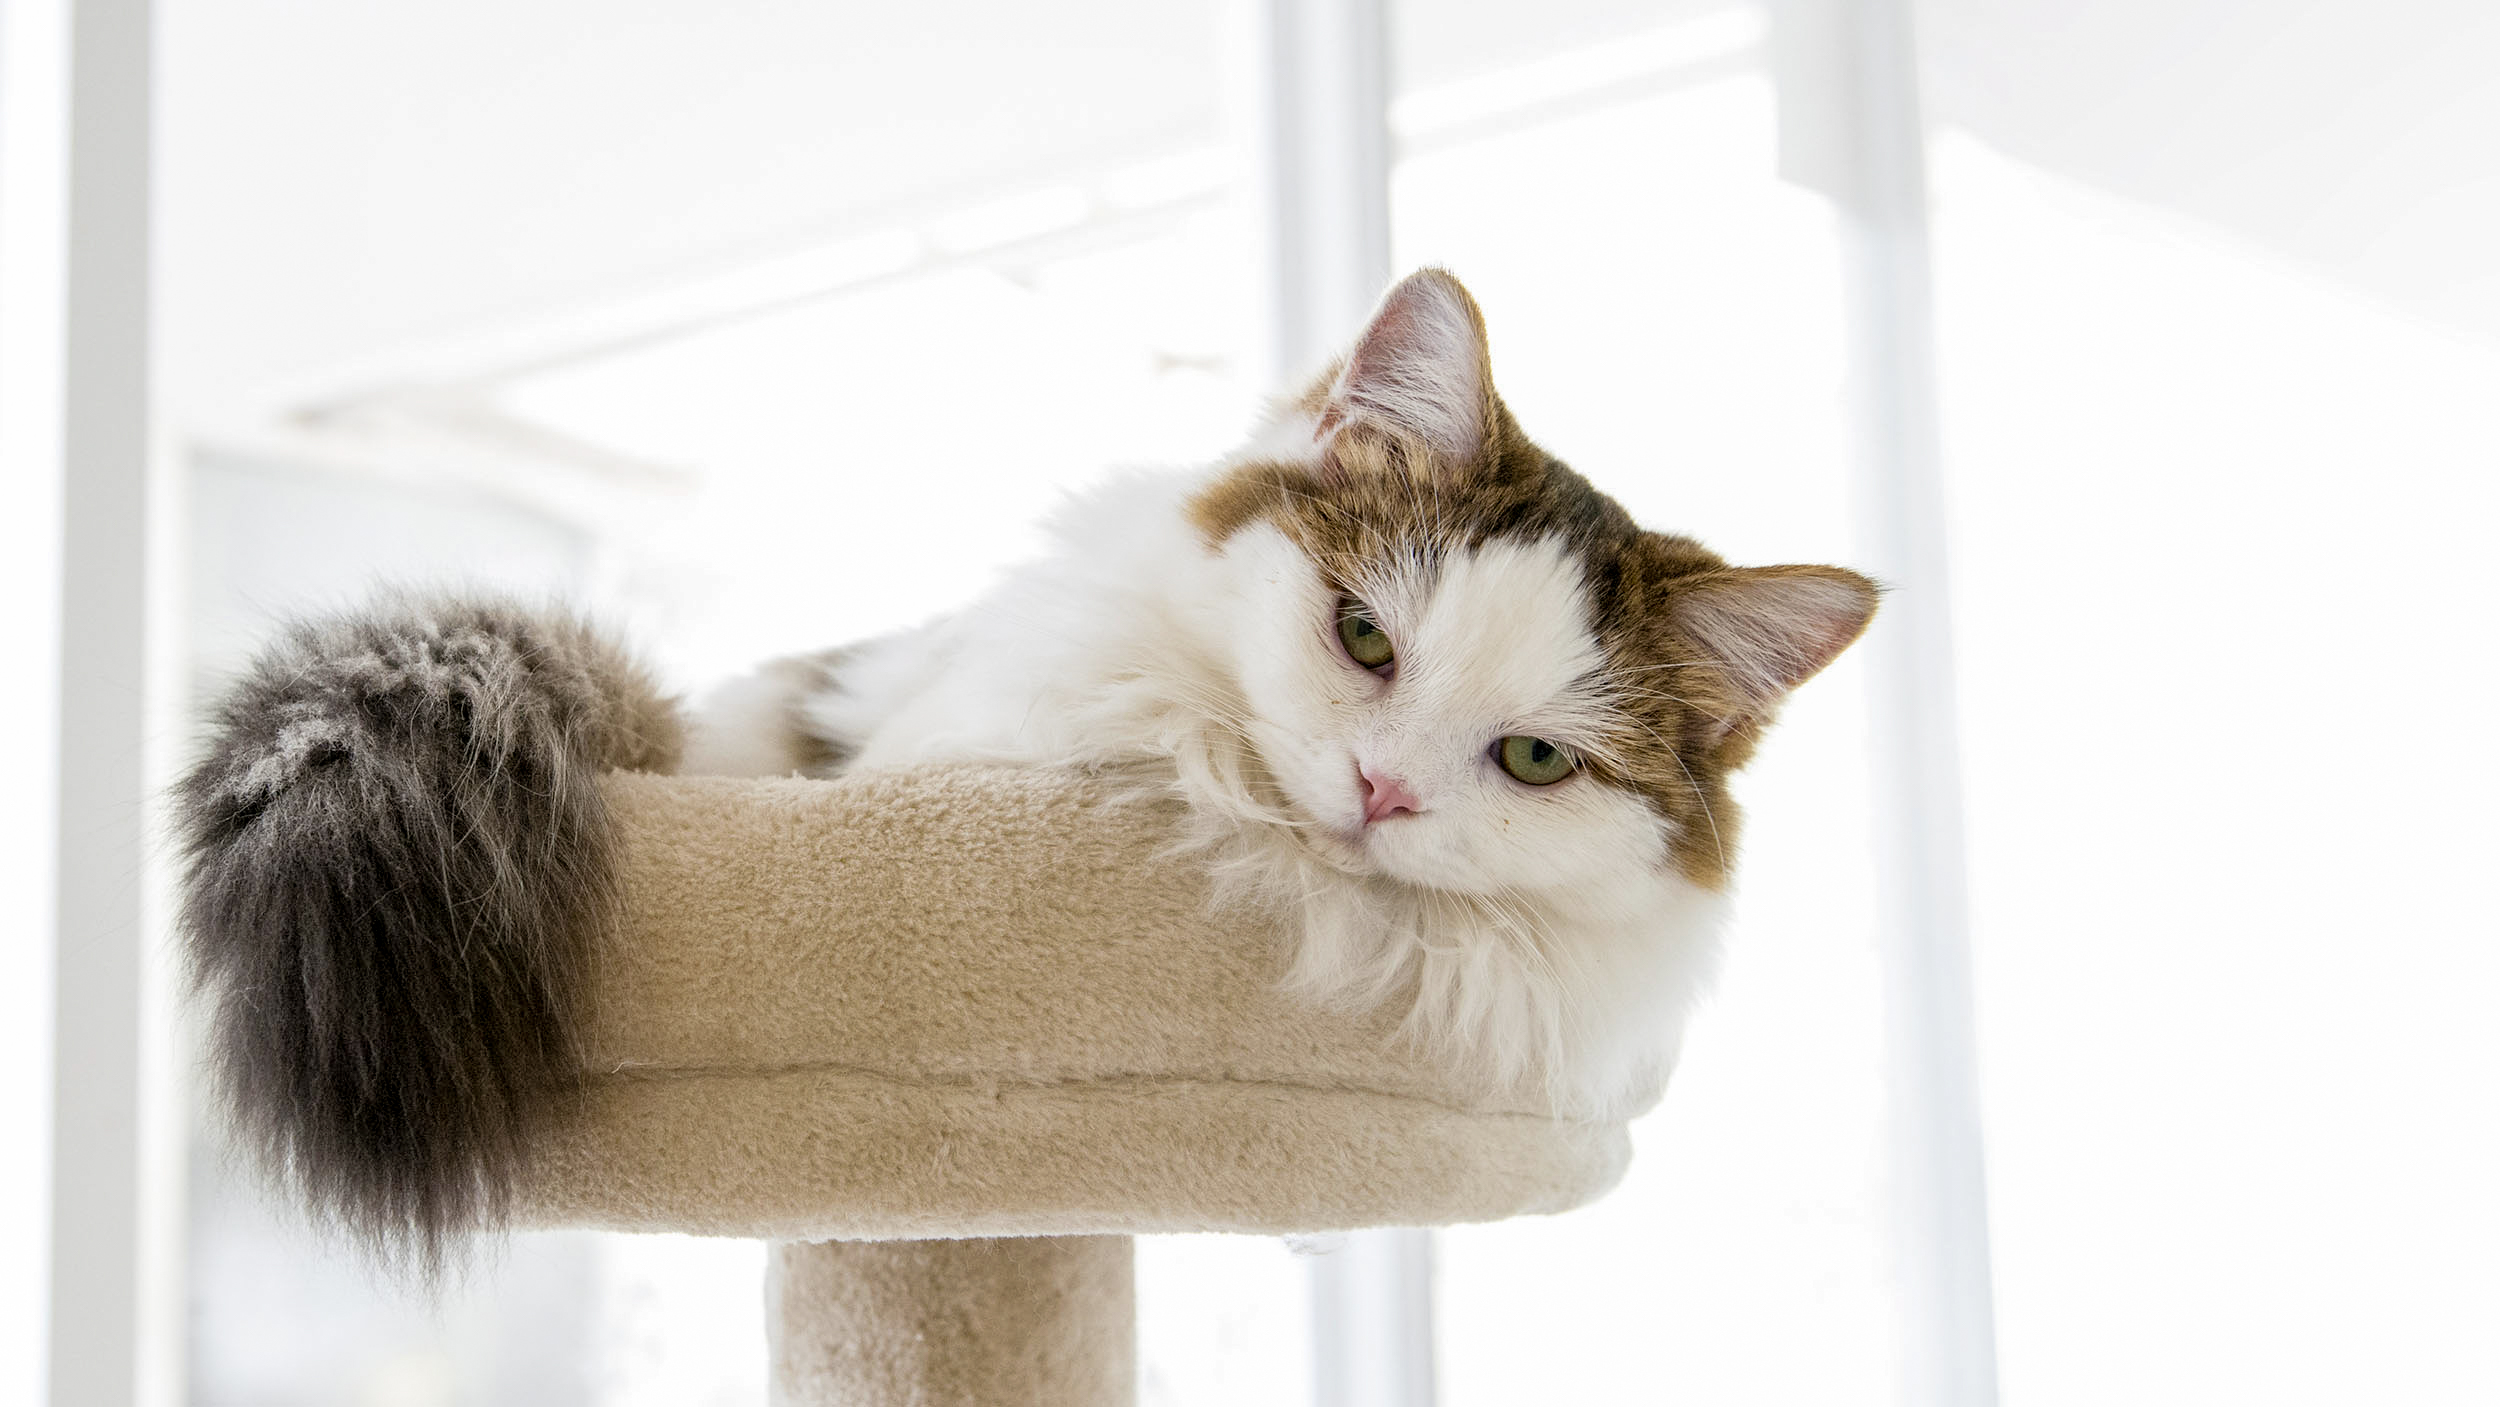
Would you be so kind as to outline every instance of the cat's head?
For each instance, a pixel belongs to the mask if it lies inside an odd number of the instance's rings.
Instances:
[[[1783,698],[1859,637],[1877,605],[1875,584],[1848,569],[1819,566],[1734,568],[1690,538],[1642,530],[1619,505],[1524,435],[1495,392],[1478,306],[1454,277],[1425,269],[1392,289],[1350,352],[1280,413],[1249,453],[1193,500],[1193,518],[1231,580],[1226,644],[1249,706],[1252,741],[1316,847],[1341,866],[1435,889],[1480,894],[1541,890],[1635,872],[1671,872],[1710,889],[1725,883],[1736,837],[1726,777],[1746,760]]]

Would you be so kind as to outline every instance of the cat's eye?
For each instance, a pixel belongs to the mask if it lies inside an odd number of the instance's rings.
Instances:
[[[1340,640],[1351,659],[1367,669],[1378,670],[1393,664],[1395,654],[1389,638],[1372,617],[1368,608],[1359,601],[1347,596],[1340,601],[1337,627]]]
[[[1576,769],[1577,762],[1568,751],[1544,739],[1517,735],[1501,738],[1494,749],[1502,768],[1514,778],[1529,785],[1548,786],[1563,780]]]

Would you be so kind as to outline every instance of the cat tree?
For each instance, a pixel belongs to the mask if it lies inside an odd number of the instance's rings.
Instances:
[[[1477,1221],[1577,1207],[1612,1186],[1630,1157],[1623,1124],[1578,1122],[1434,1064],[1397,1037],[1395,1014],[1316,1011],[1278,991],[1286,944],[1269,919],[1211,909],[1197,870],[1167,853],[1172,815],[1068,773],[952,767],[824,782],[611,775],[605,782],[621,845],[627,918],[601,963],[587,1098],[552,1137],[520,1202],[523,1223],[764,1238],[775,1243],[768,1289],[777,1405],[1105,1407],[1134,1401],[1133,1234],[1212,1231],[1279,1233]]]

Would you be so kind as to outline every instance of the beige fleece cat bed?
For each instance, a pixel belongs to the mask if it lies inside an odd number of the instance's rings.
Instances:
[[[669,1230],[793,1241],[1196,1231],[1293,1232],[1483,1220],[1578,1206],[1612,1185],[1629,1158],[1623,1125],[1562,1120],[1517,1095],[1495,1097],[1422,1057],[1385,1013],[1324,1012],[1283,994],[1284,937],[1252,915],[1215,912],[1190,866],[1161,857],[1171,817],[1062,772],[952,768],[824,782],[613,776],[607,785],[624,863],[625,931],[598,970],[587,1107],[555,1140],[521,1213],[529,1221],[627,1231]]]
[[[1066,773],[960,768],[824,782],[613,776],[605,783],[623,857],[624,929],[598,970],[587,1099],[556,1133],[516,1212],[527,1223],[840,1243],[974,1237],[1051,1239],[779,1247],[774,1278],[777,1402],[1117,1403],[1132,1399],[1128,1232],[1289,1232],[1476,1221],[1580,1206],[1619,1179],[1630,1155],[1623,1125],[1559,1119],[1528,1100],[1492,1097],[1420,1057],[1386,1015],[1318,1012],[1282,994],[1283,936],[1248,915],[1213,914],[1192,868],[1163,857],[1171,816]]]
[[[1613,1185],[1630,1156],[1622,1122],[1575,1119],[1427,1055],[1400,1030],[1398,1000],[1331,1010],[1282,989],[1294,937],[1271,911],[1215,902],[1203,861],[1174,853],[1181,811],[1072,770],[960,766],[772,780],[677,776],[679,717],[627,658],[576,620],[440,600],[295,627],[237,684],[176,801],[187,858],[182,927],[211,1021],[213,1071],[240,1136],[313,1212],[420,1275],[445,1265],[469,1233],[521,1225],[751,1237],[775,1242],[769,1286],[777,1404],[1113,1406],[1134,1401],[1133,1233],[1308,1232],[1475,1221],[1576,1207]]]

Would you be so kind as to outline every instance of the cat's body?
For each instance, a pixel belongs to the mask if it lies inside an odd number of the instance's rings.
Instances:
[[[783,662],[722,689],[692,723],[685,771],[748,775],[810,774],[970,760],[1102,770],[1183,800],[1189,832],[1177,840],[1190,862],[1214,867],[1224,900],[1274,905],[1300,933],[1288,979],[1308,999],[1366,1004],[1411,997],[1411,1033],[1495,1080],[1547,1079],[1552,1097],[1587,1115],[1654,1090],[1713,945],[1721,897],[1668,864],[1664,849],[1594,855],[1566,846],[1536,857],[1557,884],[1469,883],[1500,860],[1411,845],[1403,860],[1443,881],[1420,885],[1386,875],[1364,845],[1427,824],[1424,813],[1364,825],[1352,797],[1360,779],[1346,767],[1347,816],[1327,818],[1286,795],[1249,724],[1257,715],[1230,649],[1266,608],[1251,588],[1292,563],[1292,550],[1263,534],[1229,552],[1208,553],[1186,516],[1185,501],[1221,472],[1127,478],[1068,503],[1049,556],[1014,573],[972,607],[922,627],[809,659]],[[1553,563],[1524,560],[1444,565],[1498,612],[1520,567],[1550,579]],[[1548,664],[1547,678],[1516,681],[1510,696],[1527,701],[1563,672]],[[1271,642],[1281,652],[1323,642],[1316,627],[1309,639]],[[1361,671],[1347,669],[1341,693],[1371,685]],[[1498,691],[1501,664],[1475,666]],[[1533,617],[1552,602],[1517,601]]]
[[[1313,1002],[1396,1005],[1410,1035],[1445,1060],[1574,1114],[1619,1113],[1656,1089],[1714,948],[1737,819],[1725,787],[1785,695],[1857,638],[1875,607],[1872,583],[1836,567],[1732,568],[1693,540],[1650,532],[1524,435],[1494,392],[1481,317],[1455,279],[1426,270],[1393,289],[1350,354],[1218,466],[1116,479],[1061,512],[1052,550],[953,615],[900,635],[772,665],[723,691],[691,730],[681,770],[772,776],[977,760],[1086,768],[1179,802],[1176,861],[1206,866],[1219,901],[1274,905],[1291,935],[1285,981]],[[289,630],[236,685],[174,800],[188,865],[181,920],[194,976],[215,997],[212,1066],[245,1137],[307,1201],[384,1253],[434,1269],[465,1230],[497,1224],[581,1069],[589,974],[620,899],[600,771],[678,765],[678,715],[626,654],[575,619],[454,597],[413,597]]]
[[[1616,505],[1521,435],[1492,392],[1476,309],[1453,279],[1427,271],[1395,289],[1355,352],[1307,395],[1281,406],[1248,446],[1214,467],[1117,478],[1063,507],[1048,550],[960,611],[914,630],[767,669],[720,692],[692,730],[687,770],[776,775],[978,760],[1110,770],[1179,797],[1191,821],[1184,844],[1229,899],[1278,906],[1298,933],[1289,982],[1313,1001],[1403,1003],[1410,1035],[1496,1082],[1536,1081],[1565,1110],[1606,1115],[1655,1091],[1714,950],[1735,818],[1723,786],[1777,697],[1855,637],[1873,606],[1872,588],[1836,568],[1735,571],[1690,540],[1640,532]],[[1502,739],[1545,740],[1578,763],[1557,781],[1532,786],[1503,771]],[[1338,627],[1356,609],[1394,657],[1378,670],[1352,657]]]

